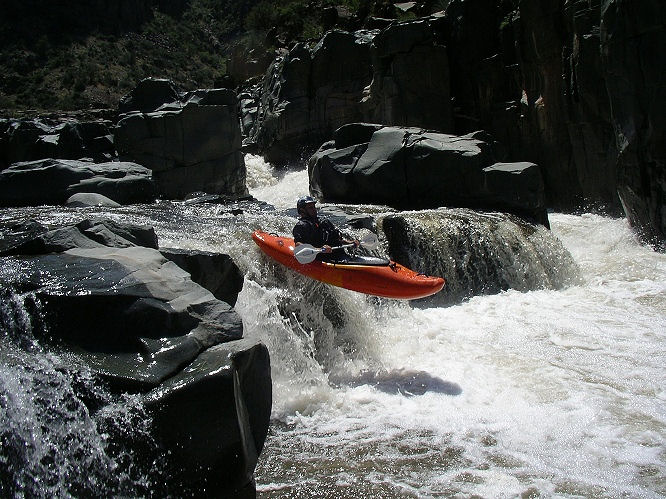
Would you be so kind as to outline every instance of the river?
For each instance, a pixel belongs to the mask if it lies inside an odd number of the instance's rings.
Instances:
[[[273,382],[272,426],[256,471],[258,497],[576,497],[666,497],[666,256],[639,244],[625,221],[591,214],[549,214],[552,231],[538,236],[558,253],[540,279],[549,280],[457,300],[408,302],[374,298],[312,281],[279,267],[261,254],[249,237],[251,227],[287,232],[295,220],[281,213],[308,191],[306,171],[275,172],[259,158],[247,156],[248,184],[252,195],[277,207],[276,213],[234,216],[213,205],[159,203],[153,206],[78,210],[49,207],[1,210],[3,221],[31,217],[47,223],[78,219],[85,215],[100,215],[155,226],[161,245],[230,253],[246,275],[236,308],[244,320],[245,336],[263,341],[270,350]],[[130,457],[105,449],[105,435],[112,420],[127,418],[141,431],[141,408],[114,412],[113,403],[103,416],[86,417],[84,404],[72,404],[58,355],[41,351],[33,342],[16,340],[16,330],[3,335],[0,370],[1,422],[14,430],[5,430],[2,445],[7,446],[7,434],[22,442],[49,441],[55,449],[55,464],[43,465],[43,451],[36,448],[21,457],[32,469],[13,473],[11,480],[51,479],[50,487],[22,487],[48,495],[67,495],[67,478],[82,479],[75,470],[91,463],[106,472],[86,477],[100,495],[151,495],[152,485],[149,471],[135,472],[122,481],[108,479]],[[59,429],[46,429],[34,398],[35,370],[58,377],[56,395],[49,403],[70,407]],[[63,448],[64,434],[75,435],[78,442],[74,449]],[[28,320],[19,316],[13,323],[29,330]],[[16,455],[2,451],[5,466]]]

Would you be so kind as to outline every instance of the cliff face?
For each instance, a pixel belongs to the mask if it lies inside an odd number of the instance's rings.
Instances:
[[[541,165],[549,207],[569,211],[591,207],[615,214],[625,213],[644,241],[662,248],[666,241],[666,217],[663,206],[666,189],[664,168],[665,150],[666,61],[660,48],[666,46],[666,4],[658,0],[520,0],[516,12],[502,12],[495,2],[484,0],[454,0],[447,11],[450,23],[448,45],[452,69],[452,96],[457,101],[456,122],[458,134],[480,128],[490,131],[506,148],[511,159],[533,161]],[[480,19],[486,27],[503,16],[499,31],[474,29]]]
[[[435,2],[416,2],[412,12],[421,17],[403,21],[372,18],[357,11],[344,18],[337,14],[326,22],[333,29],[319,40],[284,42],[280,55],[264,76],[262,84],[241,91],[242,126],[246,144],[252,144],[270,160],[279,163],[302,160],[304,151],[313,151],[342,125],[358,121],[425,128],[460,135],[484,129],[495,138],[499,162],[533,162],[541,168],[548,208],[565,211],[591,208],[616,215],[624,213],[646,241],[658,247],[665,244],[666,232],[663,202],[665,195],[666,61],[660,49],[666,45],[666,4],[661,0],[453,0],[436,4],[447,8],[434,14]],[[7,5],[4,19],[20,19],[24,15],[27,22],[9,25],[0,18],[0,42],[14,32],[36,36],[82,31],[120,34],[161,15],[180,26],[170,16],[190,20],[195,3],[199,11],[251,8],[253,1],[241,2],[166,0],[68,2],[39,2],[28,0]],[[185,63],[176,58],[190,51],[173,43],[177,38],[153,34],[161,55],[157,62],[167,74],[161,76],[209,87],[220,70],[215,58],[188,57]],[[99,79],[88,78],[89,58],[71,65],[72,98],[103,87],[104,78],[116,82],[116,93],[123,84],[112,72]],[[13,103],[36,93],[25,87],[22,66],[16,64],[0,78],[0,97],[17,89]],[[207,85],[183,76],[199,70],[188,66],[190,60],[209,61]],[[129,73],[138,76],[147,61],[132,52],[127,55]],[[219,57],[221,36],[212,36],[216,43],[202,42],[195,50],[208,50],[210,57]],[[37,75],[44,81],[58,77],[50,68]],[[43,65],[26,57],[23,64],[35,69]],[[201,33],[212,34],[208,22],[200,21]],[[313,9],[323,6],[315,1]]]
[[[607,91],[610,99],[611,119],[617,146],[617,188],[623,207],[630,222],[645,240],[656,246],[666,247],[666,213],[664,205],[666,190],[666,60],[663,49],[666,45],[666,5],[660,0],[623,1],[605,0],[602,5],[601,20],[601,51]]]

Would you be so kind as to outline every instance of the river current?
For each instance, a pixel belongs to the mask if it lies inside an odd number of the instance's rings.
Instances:
[[[248,185],[254,197],[276,206],[276,214],[233,215],[215,206],[168,203],[110,210],[43,207],[0,211],[2,221],[32,217],[45,223],[59,223],[92,215],[154,225],[161,246],[230,253],[246,276],[236,307],[243,319],[245,336],[265,342],[271,354],[273,397],[271,428],[255,474],[259,497],[651,497],[666,497],[666,256],[639,244],[624,220],[592,215],[549,214],[552,230],[540,232],[536,252],[552,246],[549,269],[535,274],[541,281],[457,300],[408,302],[374,298],[318,283],[288,271],[262,255],[249,237],[249,229],[259,228],[288,233],[295,219],[281,213],[308,191],[306,171],[275,172],[259,158],[247,156]],[[134,471],[124,478],[108,478],[132,458],[104,447],[113,420],[131,419],[142,439],[141,409],[131,399],[110,404],[104,415],[88,416],[84,404],[70,401],[71,394],[57,355],[41,351],[30,339],[18,341],[21,331],[5,331],[0,344],[0,421],[14,430],[2,434],[33,446],[19,457],[29,469],[12,474],[12,480],[24,480],[27,495],[68,495],[67,480],[91,465],[109,472],[90,475],[90,490],[105,495],[151,495],[155,480],[147,470]],[[59,425],[47,429],[34,394],[41,394],[63,412]],[[4,324],[28,331],[30,320],[16,307],[3,303]],[[50,446],[56,464],[44,465],[42,447]],[[50,374],[53,387],[33,387],[43,382],[36,372]],[[0,466],[11,465],[12,453],[2,452]],[[49,487],[32,486],[40,478],[51,483]],[[92,384],[83,373],[76,383]]]

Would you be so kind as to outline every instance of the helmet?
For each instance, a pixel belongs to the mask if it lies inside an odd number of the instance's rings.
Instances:
[[[312,204],[316,203],[316,200],[311,196],[304,196],[300,198],[299,198],[297,202],[297,210],[300,211],[304,206],[308,204]]]

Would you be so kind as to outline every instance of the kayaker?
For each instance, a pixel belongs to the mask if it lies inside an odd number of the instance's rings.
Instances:
[[[330,260],[346,256],[344,249],[334,249],[332,248],[346,244],[353,244],[356,248],[360,244],[358,240],[348,240],[343,237],[338,229],[327,219],[319,219],[315,204],[316,200],[310,196],[305,196],[298,199],[297,204],[297,211],[299,216],[299,220],[293,229],[293,233],[295,245],[304,244],[309,244],[317,248],[322,248],[322,253],[319,258],[323,260]]]

